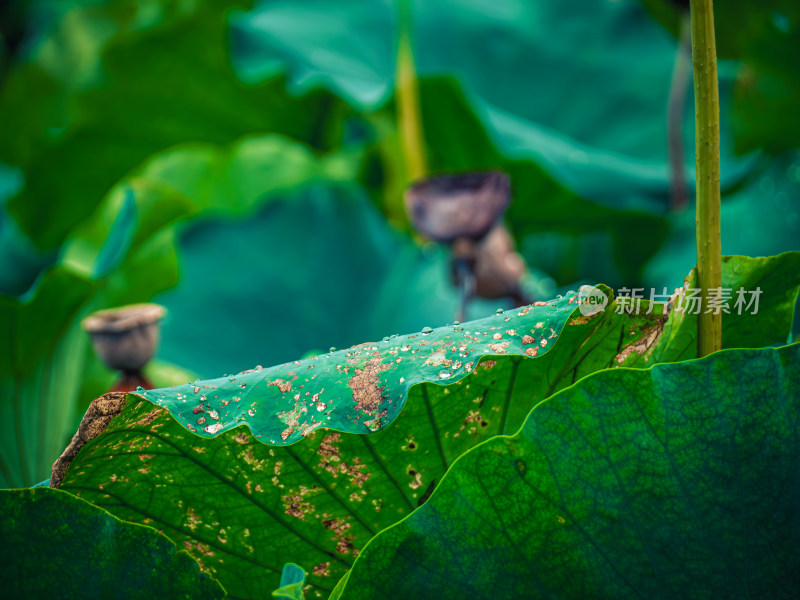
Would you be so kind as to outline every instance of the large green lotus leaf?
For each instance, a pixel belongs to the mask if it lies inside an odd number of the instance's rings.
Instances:
[[[149,27],[120,32],[103,45],[102,61],[103,71],[100,83],[71,97],[75,116],[63,134],[32,152],[32,158],[25,163],[26,187],[8,206],[23,228],[40,247],[57,245],[75,225],[88,216],[115,182],[155,152],[188,140],[227,143],[253,132],[276,131],[323,149],[337,141],[341,119],[335,117],[342,104],[325,92],[316,92],[300,98],[289,96],[283,79],[277,78],[256,86],[246,86],[237,81],[228,65],[225,12],[239,2],[221,2],[177,18],[168,18]],[[3,94],[13,98],[1,109],[6,113],[23,101],[26,79]]]
[[[418,598],[605,598],[746,597],[795,598],[800,556],[800,530],[796,527],[800,398],[800,344],[777,349],[723,351],[701,360],[658,365],[648,370],[606,370],[587,378],[534,408],[521,430],[513,436],[492,438],[459,458],[422,508],[369,542],[333,598],[413,597]]]
[[[417,68],[422,78],[453,73],[479,100],[478,107],[489,106],[543,125],[544,141],[555,151],[558,135],[549,139],[548,133],[561,132],[570,140],[632,156],[666,157],[664,121],[652,117],[664,114],[674,55],[674,42],[634,3],[602,3],[586,0],[567,6],[560,3],[519,0],[500,0],[494,4],[451,0],[414,0],[411,4],[412,34]],[[238,73],[250,82],[272,73],[276,63],[289,65],[292,84],[303,89],[324,85],[363,110],[374,109],[389,99],[394,88],[396,37],[399,29],[397,3],[381,1],[365,3],[358,0],[264,0],[255,3],[251,11],[235,13],[231,21],[234,41],[233,58]]]
[[[509,312],[460,327],[433,330],[435,334],[414,334],[391,338],[317,356],[305,363],[293,363],[164,390],[144,392],[144,397],[167,408],[182,424],[202,435],[226,431],[245,421],[258,438],[271,444],[294,443],[303,433],[321,426],[346,431],[359,421],[374,430],[393,420],[402,408],[403,393],[399,391],[422,380],[457,380],[475,366],[474,352],[530,355],[553,345],[547,341],[534,351],[531,344],[539,344],[532,324],[545,331],[560,332],[563,320],[549,324],[542,313],[544,307],[533,307],[530,314]],[[558,347],[562,352],[543,361],[552,364],[536,393],[529,388],[530,396],[542,399],[586,374],[612,366],[648,366],[658,362],[671,362],[696,357],[697,315],[685,298],[686,288],[697,287],[691,274],[685,287],[673,299],[668,315],[662,304],[643,302],[639,307],[612,302],[614,296],[606,289],[609,305],[600,315],[575,317],[567,328],[573,339]],[[723,285],[732,295],[723,318],[723,342],[725,348],[754,347],[785,343],[791,328],[793,307],[800,284],[800,252],[767,258],[723,257]],[[380,387],[380,393],[368,402],[342,407],[341,400],[372,392],[354,390],[364,379]],[[752,296],[746,293],[744,305],[735,305],[738,290],[759,290],[758,304],[747,305]],[[470,326],[489,333],[493,338],[483,344],[469,336]],[[667,293],[659,299],[665,303],[671,296]]]
[[[258,370],[228,378],[144,393],[188,419],[191,433],[163,409],[137,396],[129,396],[122,411],[103,432],[79,451],[60,485],[125,520],[151,524],[185,546],[235,597],[263,597],[278,586],[283,563],[291,560],[309,571],[308,581],[318,593],[329,592],[363,545],[376,533],[412,510],[460,452],[502,428],[499,411],[513,400],[509,393],[491,394],[491,417],[479,419],[480,400],[495,384],[496,360],[475,365],[486,353],[547,354],[564,322],[575,308],[573,295],[548,304],[497,315],[484,321],[395,338],[270,369]],[[470,397],[457,397],[437,382],[463,381]],[[242,415],[261,441],[294,445],[272,446],[259,442],[236,418]],[[415,397],[406,400],[406,409],[391,423],[411,387]],[[273,398],[272,406],[256,400]],[[343,431],[322,431],[321,425]],[[516,401],[529,402],[523,392]],[[428,384],[410,387],[424,379]]]
[[[3,542],[0,552],[5,597],[18,598],[60,597],[67,598],[121,598],[163,597],[192,599],[197,598],[221,598],[226,595],[219,584],[198,569],[198,564],[185,551],[177,551],[174,543],[150,527],[124,522],[105,511],[67,493],[47,488],[0,490],[0,510],[4,516],[0,525]]]
[[[145,181],[152,185],[160,184],[174,193],[190,198],[197,213],[203,212],[205,216],[218,215],[249,216],[271,196],[288,192],[296,188],[334,181],[349,181],[355,177],[358,157],[341,152],[318,157],[307,147],[283,136],[251,134],[225,147],[202,143],[188,143],[153,156],[133,173],[133,181]]]
[[[282,563],[289,560],[305,566],[316,595],[329,591],[370,537],[422,504],[453,461],[481,441],[517,429],[533,405],[589,373],[641,357],[644,367],[653,363],[650,354],[658,344],[666,317],[655,311],[632,314],[617,312],[613,301],[605,311],[586,317],[575,309],[557,339],[542,313],[553,310],[550,306],[503,312],[482,324],[475,322],[370,344],[279,367],[171,389],[147,392],[149,398],[159,399],[195,430],[194,436],[178,425],[165,411],[132,396],[108,429],[80,451],[65,476],[62,486],[128,520],[154,524],[182,543],[235,595],[257,598],[277,586]],[[275,423],[270,438],[280,445],[305,429],[309,437],[291,446],[264,447],[243,427],[227,431],[232,415],[243,416],[250,428]],[[507,352],[481,361],[463,380],[457,373],[475,357],[460,353]],[[262,407],[255,399],[266,394],[287,398],[287,406]],[[388,411],[358,411],[353,408],[379,398]],[[407,392],[404,408],[394,421],[386,425],[391,410]],[[436,341],[465,341],[442,354]],[[420,369],[434,382],[411,386]],[[576,295],[558,302],[565,310],[576,307]],[[342,432],[322,431],[338,422],[345,424]],[[361,364],[347,364],[361,355]],[[230,412],[238,404],[244,411]],[[610,289],[599,288],[611,298]]]
[[[383,339],[266,369],[259,367],[234,375],[163,389],[140,391],[142,397],[168,410],[177,421],[203,438],[232,430],[244,422],[258,440],[274,445],[293,444],[320,427],[355,433],[377,431],[394,420],[403,409],[407,390],[416,383],[427,381],[458,381],[470,373],[483,356],[492,354],[536,356],[547,352],[575,307],[576,295],[572,293],[565,297],[467,323]]]

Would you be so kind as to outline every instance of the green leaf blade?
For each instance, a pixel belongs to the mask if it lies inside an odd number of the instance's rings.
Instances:
[[[544,355],[554,346],[556,338],[576,306],[577,296],[572,293],[553,301],[506,312],[460,326],[448,326],[366,344],[267,369],[256,368],[237,375],[165,389],[139,391],[142,397],[168,410],[181,424],[201,437],[213,436],[245,423],[257,439],[272,445],[292,444],[319,427],[354,433],[377,431],[395,419],[402,409],[409,388],[419,382],[455,382],[464,378],[487,355],[530,356]]]
[[[245,389],[238,375],[222,380],[227,389],[204,388],[208,381],[148,393],[163,400],[163,409],[132,395],[121,415],[112,421],[104,433],[84,446],[66,473],[62,487],[104,507],[124,519],[158,526],[195,556],[234,596],[260,598],[277,588],[282,565],[290,560],[308,569],[309,598],[327,596],[373,536],[435,498],[437,486],[457,459],[487,439],[517,431],[534,405],[596,371],[621,366],[649,367],[674,340],[665,334],[672,315],[661,314],[663,306],[643,302],[639,314],[619,311],[610,289],[600,286],[610,299],[604,312],[581,316],[575,294],[546,306],[506,312],[485,320],[360,346],[343,352],[244,374]],[[509,344],[504,355],[487,356],[462,377],[437,378],[443,367],[441,349],[448,343],[465,333],[480,340],[469,347],[479,356],[487,346],[527,332],[518,321],[533,329],[538,349],[536,359]],[[393,365],[378,373],[377,384],[390,407],[405,402],[393,420],[388,410],[376,432],[362,423],[379,415],[352,412],[358,399],[349,381],[375,357],[373,348],[384,349],[377,365]],[[272,427],[274,435],[257,438],[237,419],[243,412],[221,412],[250,389],[261,404],[253,417],[244,411],[250,425]],[[786,303],[780,301],[754,316],[736,315],[731,325],[748,318],[747,328],[785,320]],[[546,329],[544,317],[560,305],[569,317],[556,338]],[[326,416],[317,403],[335,405],[342,430],[334,431],[333,420],[314,428],[309,415]],[[358,360],[344,376],[335,366],[348,359]],[[285,390],[289,369],[304,376]],[[215,434],[201,431],[203,426],[225,422]],[[787,267],[785,256],[772,265],[776,273]],[[297,393],[306,411],[297,411]],[[178,420],[167,414],[166,407],[176,411]],[[186,430],[191,424],[202,436]],[[430,381],[413,384],[423,376]],[[266,445],[272,438],[281,445]],[[291,430],[284,441],[280,433]]]
[[[792,525],[797,499],[798,412],[800,407],[800,345],[774,349],[723,351],[704,360],[658,366],[646,371],[623,369],[598,373],[548,400],[534,410],[519,433],[509,438],[495,437],[460,457],[423,508],[378,536],[362,552],[342,589],[341,598],[379,597],[386,592],[418,598],[612,597],[616,598],[735,597],[740,595],[793,598],[792,582],[800,565],[798,530]]]
[[[176,551],[175,544],[151,528],[121,521],[105,511],[67,493],[47,488],[0,491],[0,508],[4,516],[0,526],[3,542],[0,552],[0,561],[4,575],[4,595],[17,598],[50,597],[109,597],[122,598],[161,597],[202,599],[221,598],[225,595],[219,584],[200,571],[196,562],[185,552]]]

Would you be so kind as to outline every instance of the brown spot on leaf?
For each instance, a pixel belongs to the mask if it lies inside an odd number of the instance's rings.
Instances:
[[[363,471],[367,468],[367,465],[362,463],[358,457],[354,457],[351,464],[342,461],[339,448],[335,445],[340,439],[340,433],[335,433],[327,435],[323,438],[316,453],[320,456],[318,467],[322,468],[329,472],[334,478],[338,478],[339,473],[345,475],[349,480],[351,484],[361,489],[364,483],[370,478],[371,474]]]
[[[334,477],[338,477],[338,465],[333,465],[341,460],[339,448],[335,445],[340,439],[340,433],[334,433],[328,435],[323,438],[317,451],[317,453],[320,457],[319,467],[323,468],[331,473]]]
[[[287,392],[291,391],[292,387],[291,383],[286,381],[282,379],[277,379],[268,383],[267,386],[277,386],[281,392]]]
[[[584,325],[601,313],[601,311],[592,315],[587,315],[574,318],[570,320],[567,324],[569,326],[577,326]]]
[[[400,447],[405,451],[413,451],[417,449],[417,445],[413,437],[408,440],[407,445]]]
[[[362,488],[364,483],[370,478],[371,474],[363,471],[367,466],[367,465],[361,463],[359,457],[353,457],[353,465],[347,465],[347,463],[343,463],[342,466],[346,468],[346,473],[351,484],[356,486]]]
[[[407,473],[412,479],[408,485],[413,489],[417,489],[423,485],[421,473],[420,473],[414,469],[410,465],[407,469]]]
[[[323,527],[335,534],[331,539],[337,543],[336,548],[337,552],[345,555],[353,551],[353,546],[352,542],[355,536],[350,535],[345,535],[352,525],[342,518],[322,520]]]
[[[192,531],[196,530],[201,522],[200,518],[197,514],[192,508],[188,508],[186,515],[185,527],[187,527]]]
[[[348,383],[353,392],[353,398],[356,404],[356,409],[369,412],[377,410],[383,398],[382,386],[379,385],[378,379],[378,375],[389,368],[389,365],[380,363],[380,356],[377,352],[372,359],[368,360],[363,368],[356,368],[354,374],[351,378]]]
[[[652,351],[658,343],[663,332],[667,317],[665,316],[658,319],[657,323],[641,332],[638,340],[625,347],[615,358],[616,364],[622,364],[635,352],[643,356],[645,361],[647,361]]]
[[[285,513],[286,514],[304,521],[306,515],[315,511],[314,506],[308,502],[302,500],[303,495],[299,492],[292,492],[281,497]]]

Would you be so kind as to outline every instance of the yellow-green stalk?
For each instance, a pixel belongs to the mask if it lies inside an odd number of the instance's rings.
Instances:
[[[692,55],[694,77],[696,144],[696,198],[697,280],[702,292],[703,302],[698,321],[698,356],[703,357],[722,348],[722,313],[708,312],[710,290],[718,290],[721,286],[720,195],[719,97],[715,38],[712,0],[690,0]]]
[[[411,20],[409,0],[399,0],[399,36],[397,52],[396,79],[397,115],[405,166],[407,182],[418,180],[427,174],[427,163],[414,58],[411,40]]]

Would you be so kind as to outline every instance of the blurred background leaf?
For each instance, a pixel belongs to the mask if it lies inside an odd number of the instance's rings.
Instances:
[[[792,116],[792,109],[800,95],[800,64],[796,58],[800,53],[800,4],[793,0],[768,0],[756,3],[745,0],[727,0],[714,7],[718,53],[720,58],[741,61],[736,78],[733,97],[735,148],[740,153],[762,150],[776,154],[796,149],[800,144],[800,120]],[[675,6],[684,3],[667,0],[641,0],[651,14],[677,35],[682,12],[687,8]]]
[[[39,482],[88,401],[108,388],[115,376],[93,356],[77,322],[95,309],[154,299],[169,308],[159,358],[150,365],[158,384],[281,362],[314,352],[450,321],[459,300],[451,280],[449,250],[411,232],[401,197],[405,185],[395,87],[398,2],[345,0],[73,1],[17,0],[0,6],[0,290],[8,339],[3,405],[23,402],[55,406],[55,388],[40,394],[41,381],[59,381],[62,416],[24,468],[16,465],[8,481]],[[672,209],[667,132],[667,102],[678,52],[676,12],[657,0],[556,3],[524,0],[410,1],[411,35],[418,74],[423,131],[431,173],[496,168],[511,174],[513,202],[504,218],[536,290],[546,295],[600,280],[614,287],[678,287],[695,262],[694,211]],[[757,5],[736,2],[717,7],[722,111],[723,253],[767,256],[800,248],[800,156],[797,132],[797,7],[789,0],[767,0]],[[681,129],[686,192],[693,197],[693,101],[689,85]],[[511,300],[474,302],[469,317],[479,317]],[[3,457],[19,455],[14,436],[3,439]]]

